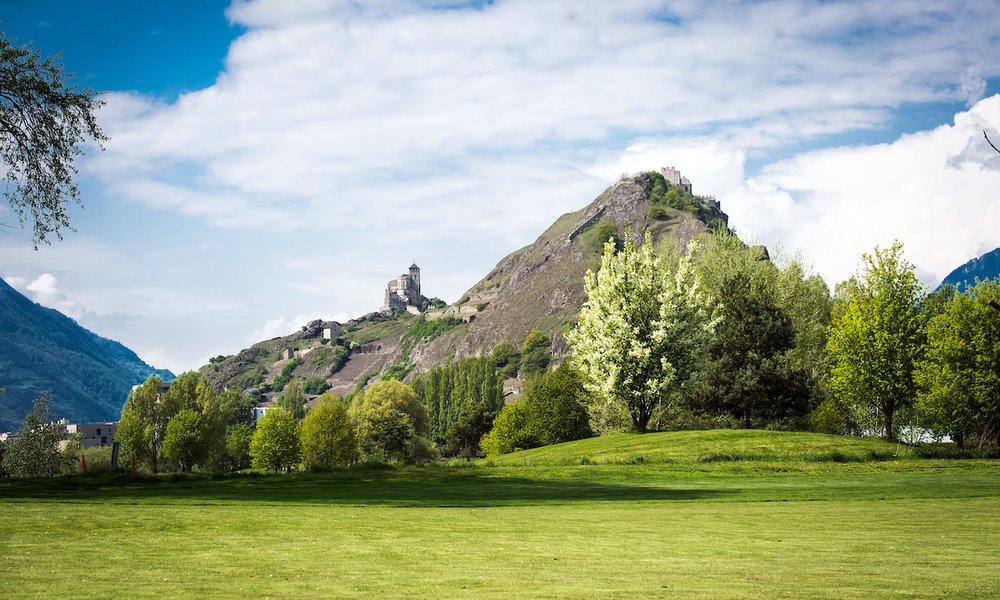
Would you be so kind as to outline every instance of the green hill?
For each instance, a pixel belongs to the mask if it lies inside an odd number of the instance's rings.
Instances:
[[[620,433],[517,452],[490,459],[490,463],[499,466],[550,466],[584,464],[675,463],[687,463],[733,461],[817,461],[850,462],[910,457],[909,447],[870,438],[851,438],[833,435],[798,432],[717,429],[704,431],[677,431],[641,434],[633,433]]]

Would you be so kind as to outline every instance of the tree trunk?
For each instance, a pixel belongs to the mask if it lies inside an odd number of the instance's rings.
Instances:
[[[895,442],[895,438],[892,425],[893,419],[893,406],[887,404],[883,407],[884,427],[884,439],[889,442]]]
[[[965,447],[964,442],[964,434],[960,433],[955,433],[953,438],[956,444],[957,448],[962,449]]]
[[[750,412],[749,408],[743,408],[741,415],[741,429],[749,429],[751,425],[750,420]]]

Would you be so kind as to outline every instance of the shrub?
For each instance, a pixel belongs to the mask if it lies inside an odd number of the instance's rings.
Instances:
[[[538,446],[537,441],[532,434],[528,425],[527,412],[523,403],[516,402],[504,406],[495,419],[491,430],[480,440],[480,448],[489,457],[503,454]]]

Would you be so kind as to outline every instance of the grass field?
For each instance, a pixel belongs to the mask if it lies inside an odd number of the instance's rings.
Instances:
[[[887,460],[880,448],[865,449],[817,436],[795,439],[765,432],[728,432],[731,461],[708,449],[721,441],[717,432],[684,432],[575,442],[544,459],[511,457],[513,466],[455,465],[375,470],[350,469],[330,474],[255,475],[216,479],[205,476],[148,478],[135,483],[114,477],[0,481],[0,598],[62,597],[101,598],[233,597],[608,598],[661,597],[747,598],[1000,597],[1000,461]],[[870,452],[874,460],[837,461],[832,453]],[[607,464],[575,465],[571,456],[609,457]],[[632,465],[637,443],[651,459]]]

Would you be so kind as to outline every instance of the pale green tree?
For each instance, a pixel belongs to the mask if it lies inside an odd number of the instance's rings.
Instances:
[[[163,437],[168,419],[161,407],[161,393],[162,385],[159,377],[152,376],[131,392],[123,408],[115,436],[116,441],[120,442],[123,448],[123,456],[134,457],[136,461],[147,463],[153,472],[158,472]]]
[[[388,404],[373,404],[363,408],[358,416],[356,428],[361,453],[365,459],[385,461],[403,460],[409,458],[409,453],[415,433],[410,416]]]
[[[273,408],[265,413],[257,425],[250,446],[250,453],[251,463],[254,468],[278,471],[282,469],[290,468],[298,463],[300,459],[301,447],[299,433],[299,424],[292,414],[287,411],[277,408]]]
[[[331,394],[323,394],[316,405],[303,420],[301,434],[302,455],[306,468],[313,470],[327,470],[335,467],[349,465],[357,459],[358,443],[343,404]]]
[[[494,420],[492,429],[480,439],[480,448],[489,457],[495,456],[538,446],[539,444],[529,427],[528,414],[524,402],[515,402],[510,404],[506,404]]]
[[[276,401],[276,406],[289,412],[295,419],[300,420],[305,417],[305,408],[306,398],[299,380],[293,379],[285,388]]]
[[[846,301],[842,310],[837,310],[829,332],[829,348],[835,360],[830,376],[830,388],[855,414],[863,429],[880,429],[885,440],[895,440],[893,418],[899,408],[911,405],[916,395],[914,369],[924,350],[924,319],[917,303],[922,294],[922,287],[915,274],[913,265],[904,258],[902,244],[897,241],[887,249],[875,248],[873,254],[863,254],[861,270],[841,288]]]
[[[627,413],[634,429],[644,431],[656,413],[696,383],[705,368],[707,352],[717,320],[713,313],[711,298],[701,290],[689,255],[697,248],[693,241],[686,257],[680,259],[672,273],[666,269],[654,253],[648,236],[643,246],[636,247],[627,231],[628,242],[618,254],[613,241],[605,244],[600,269],[596,274],[588,269],[585,279],[586,301],[580,313],[578,326],[567,336],[572,348],[572,360],[584,377],[585,387],[593,394],[588,406],[594,430],[602,433],[610,428],[599,420],[608,413]]]
[[[209,430],[202,416],[198,411],[191,409],[182,409],[172,416],[166,428],[163,444],[163,453],[165,457],[177,463],[183,471],[191,471],[194,465],[201,462],[207,455],[209,441],[207,437]]]
[[[1000,439],[1000,313],[989,305],[1000,300],[1000,283],[993,281],[979,282],[964,293],[953,293],[939,313],[930,319],[927,329],[927,353],[916,369],[916,380],[921,389],[917,399],[918,407],[929,419],[935,430],[950,436],[962,447],[967,437],[974,436],[979,446],[995,446]]]
[[[241,470],[250,465],[250,447],[255,429],[249,423],[241,422],[229,426],[226,430],[225,441],[225,445],[227,466],[234,470]]]
[[[15,476],[27,476],[31,477],[50,476],[59,472],[61,460],[58,443],[63,437],[61,427],[55,423],[51,410],[51,400],[48,392],[44,392],[35,400],[33,410],[26,415],[14,439],[8,443],[2,458],[3,462],[3,471]]]

